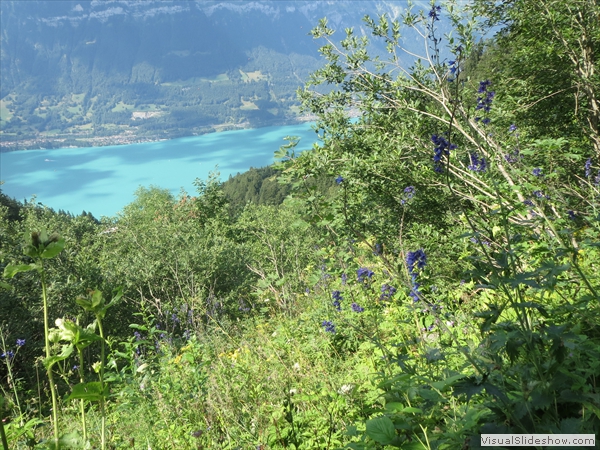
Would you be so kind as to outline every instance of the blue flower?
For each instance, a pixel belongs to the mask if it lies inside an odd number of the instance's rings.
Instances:
[[[353,311],[359,313],[360,313],[364,311],[364,308],[360,307],[356,302],[353,302],[351,306]]]
[[[411,292],[410,290],[409,295],[412,299],[413,297],[413,301],[416,302],[419,300],[420,300],[422,293],[418,290],[420,286],[420,284],[415,282],[412,285]]]
[[[588,158],[584,166],[585,172],[585,177],[588,178],[590,177],[591,173],[591,162],[592,164],[591,158]]]
[[[516,149],[510,154],[509,155],[505,155],[505,160],[509,163],[513,163],[517,162],[521,157],[522,159],[522,155],[520,155],[520,152],[518,148],[514,148]]]
[[[542,169],[540,168],[535,168],[532,170],[532,174],[537,177],[541,177],[542,175]]]
[[[480,243],[486,246],[490,246],[490,242],[486,240],[481,241],[478,239],[474,237],[472,237],[471,236],[470,241],[475,244],[480,244]]]
[[[24,346],[26,342],[25,339],[18,339],[16,340],[16,344],[19,348],[20,347]]]
[[[8,359],[12,359],[14,356],[14,352],[12,350],[8,350],[8,351],[1,354],[0,357],[1,358],[3,358],[7,357]]]
[[[487,168],[486,162],[484,157],[479,158],[478,154],[474,152],[470,153],[470,158],[471,164],[466,167],[470,170],[478,172],[485,172]]]
[[[491,84],[490,80],[480,81],[478,92],[480,94],[485,94],[485,96],[478,96],[477,101],[476,110],[482,110],[486,112],[490,112],[492,103],[495,96],[495,91],[487,91],[487,89]],[[482,120],[482,124],[486,125],[490,122],[490,118],[486,118]],[[476,117],[475,120],[476,122],[482,119],[480,117]]]
[[[451,60],[453,61],[448,61],[449,69],[450,73],[454,75],[457,71],[458,70],[458,66],[456,65],[457,61],[455,60]],[[450,79],[449,77],[448,81],[452,81],[455,79]]]
[[[414,252],[409,251],[406,260],[409,272],[412,276],[414,274],[414,270],[415,264],[419,270],[425,268],[427,258],[425,253],[423,249],[419,249]]]
[[[435,21],[439,20],[439,14],[441,10],[441,6],[433,6],[429,13],[429,17],[430,17]]]
[[[491,85],[491,82],[488,80],[484,80],[486,81],[481,81],[479,84],[478,93],[483,93],[487,91],[487,87]]]
[[[411,276],[412,287],[409,296],[411,296],[415,302],[419,300],[421,295],[418,289],[420,286],[420,284],[416,282],[417,274],[415,270],[415,265],[417,269],[421,270],[425,267],[427,258],[425,253],[423,249],[419,249],[414,252],[408,252],[406,259],[407,264],[409,273]]]
[[[375,273],[367,268],[359,268],[357,271],[357,277],[359,282],[364,282],[367,278],[370,279],[374,274]]]
[[[333,304],[335,308],[339,311],[341,311],[341,303],[340,303],[343,298],[340,291],[338,290],[334,291],[333,290],[332,297],[334,300]]]
[[[326,320],[322,322],[322,326],[324,327],[326,332],[333,333],[335,333],[335,325],[330,321],[326,321]]]
[[[338,176],[335,180],[335,181],[338,185],[341,184],[344,180],[345,179],[341,176]]]
[[[391,298],[396,292],[396,288],[387,284],[384,284],[381,288],[382,295],[381,293],[380,297],[380,300],[383,300]]]
[[[517,127],[515,124],[511,124],[509,128],[509,131],[512,132],[516,131]]]
[[[575,212],[571,210],[568,210],[567,213],[569,217],[570,220],[576,220],[577,216]]]
[[[434,164],[434,170],[439,173],[443,172],[442,165],[442,159],[444,155],[447,156],[450,154],[450,150],[456,149],[457,145],[451,143],[442,136],[432,135],[431,140],[435,144],[433,160]]]

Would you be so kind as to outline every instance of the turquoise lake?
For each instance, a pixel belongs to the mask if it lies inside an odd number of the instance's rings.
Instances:
[[[317,136],[310,123],[306,124],[220,132],[165,141],[101,147],[19,151],[0,154],[0,179],[6,183],[0,187],[5,194],[18,200],[29,200],[35,195],[37,201],[56,210],[62,209],[78,215],[84,210],[92,213],[96,217],[116,215],[124,206],[132,201],[137,188],[153,186],[167,189],[177,195],[182,187],[189,193],[195,193],[193,182],[196,178],[205,179],[216,166],[222,180],[253,167],[258,168],[274,163],[273,153],[286,143],[283,138],[287,136],[297,136],[301,138],[297,151],[310,149],[317,140]]]

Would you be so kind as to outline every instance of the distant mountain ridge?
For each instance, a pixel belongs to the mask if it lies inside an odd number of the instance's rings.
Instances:
[[[297,116],[294,92],[319,65],[318,45],[308,33],[323,16],[335,29],[354,27],[360,34],[363,15],[385,13],[395,19],[405,6],[406,2],[380,1],[264,1],[77,0],[71,1],[1,1],[0,6],[0,100],[0,124],[3,144],[59,136],[68,144],[84,138],[113,135],[150,136],[159,131],[162,138],[240,126],[257,126],[289,122]]]

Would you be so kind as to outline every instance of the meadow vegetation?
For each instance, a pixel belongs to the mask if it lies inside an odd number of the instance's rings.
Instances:
[[[305,111],[315,115],[321,143],[299,154],[293,137],[276,154],[279,162],[272,168],[251,171],[220,184],[217,174],[196,182],[197,192],[174,195],[158,188],[140,188],[133,202],[113,219],[66,215],[34,202],[20,204],[3,196],[0,211],[0,263],[4,272],[0,295],[0,429],[4,448],[284,449],[479,449],[481,433],[595,433],[600,427],[600,153],[597,58],[600,45],[600,9],[594,1],[517,0],[500,6],[490,0],[475,0],[463,11],[452,3],[391,21],[386,17],[364,19],[373,36],[387,43],[388,55],[369,56],[367,39],[348,29],[340,39],[323,19],[312,32],[321,41],[324,64],[298,93]],[[407,26],[423,35],[423,53],[409,70],[402,66],[402,35]],[[453,33],[441,37],[435,26],[443,14],[453,22]],[[479,28],[501,30],[487,41],[477,41]]]

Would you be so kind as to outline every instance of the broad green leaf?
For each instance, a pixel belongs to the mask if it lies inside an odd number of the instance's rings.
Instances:
[[[120,301],[123,295],[123,289],[122,287],[118,287],[114,292],[113,297],[107,306],[112,306],[116,304],[116,303]]]
[[[391,443],[396,437],[396,433],[394,425],[392,421],[386,416],[382,416],[374,419],[368,420],[366,423],[366,432],[368,436],[372,439],[377,442],[385,445]]]
[[[59,437],[58,444],[53,440],[49,439],[45,441],[42,448],[49,450],[74,449],[78,449],[89,448],[83,440],[76,431],[75,432],[69,433]]]
[[[64,238],[60,238],[54,242],[50,242],[45,248],[41,254],[41,257],[45,259],[50,259],[57,255],[64,249],[65,243]]]
[[[398,402],[390,402],[385,405],[386,412],[387,411],[392,413],[401,411],[404,407],[404,405],[402,403]]]
[[[59,438],[59,440],[61,447],[72,448],[84,448],[85,443],[80,435],[75,431],[64,435]]]
[[[458,396],[462,394],[466,394],[468,403],[473,395],[481,393],[485,387],[481,384],[477,384],[476,380],[472,377],[462,380],[454,386],[454,396]]]
[[[85,348],[94,342],[103,340],[100,336],[93,332],[93,328],[90,329],[82,327],[70,320],[58,319],[56,323],[59,330],[59,335],[61,340],[67,341],[72,343],[80,350]]]
[[[442,402],[444,399],[437,390],[435,390],[427,388],[423,388],[419,389],[419,394],[422,398],[435,402]]]
[[[35,247],[29,243],[30,244],[26,244],[23,250],[23,253],[28,256],[36,260],[39,256],[39,249]]]
[[[423,414],[423,411],[419,408],[411,407],[407,407],[402,410],[403,413],[410,413],[419,414]]]
[[[63,345],[61,352],[59,355],[52,356],[43,360],[44,365],[46,369],[50,369],[54,364],[58,362],[66,359],[72,354],[74,347],[71,343],[67,345]]]
[[[459,374],[448,378],[445,380],[431,383],[431,386],[438,390],[443,391],[449,386],[451,386],[454,382],[459,380],[465,377],[465,375]]]
[[[4,278],[12,278],[18,273],[22,272],[26,272],[34,270],[38,268],[38,265],[34,264],[16,265],[12,265],[10,264],[5,267],[4,272]]]
[[[92,304],[89,300],[82,298],[77,298],[76,301],[76,303],[87,311],[90,312],[92,312]]]
[[[0,288],[6,289],[7,290],[11,290],[12,288],[12,286],[10,284],[0,281]]]
[[[94,290],[92,294],[92,298],[91,303],[92,301],[92,309],[95,311],[100,307],[104,305],[104,301],[102,292],[98,290]]]
[[[74,386],[71,393],[67,398],[67,400],[76,399],[82,399],[90,401],[98,401],[107,396],[108,388],[105,384],[103,391],[101,382],[89,382],[87,383],[81,383]]]

